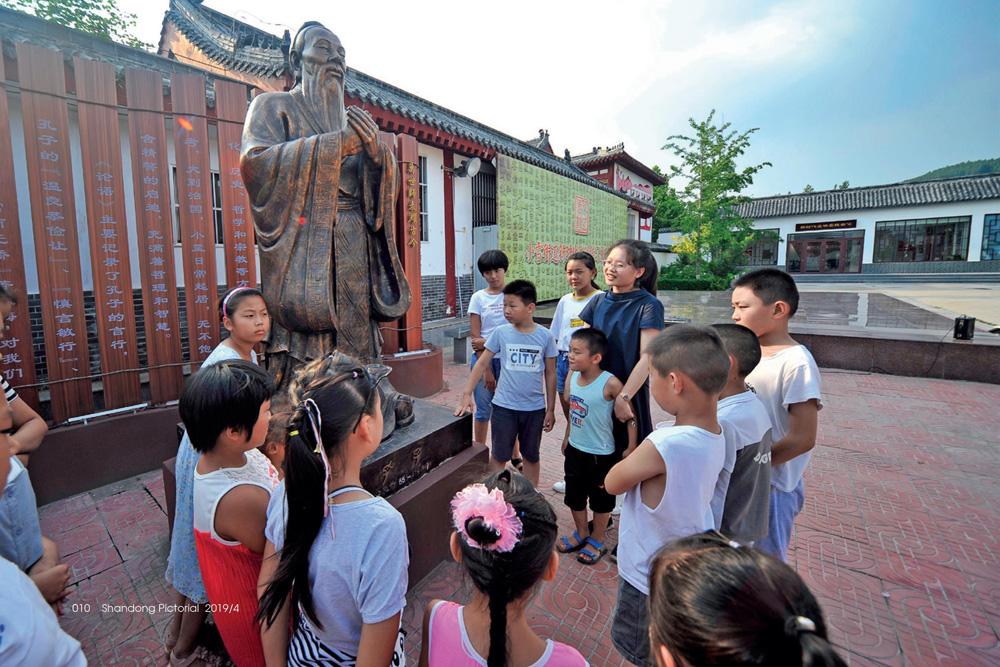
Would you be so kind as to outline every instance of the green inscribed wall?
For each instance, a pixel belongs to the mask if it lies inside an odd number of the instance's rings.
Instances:
[[[497,188],[497,210],[499,247],[511,260],[506,280],[527,279],[536,285],[539,300],[556,299],[569,291],[564,274],[565,258],[574,252],[584,250],[593,254],[598,264],[598,282],[603,283],[600,266],[609,246],[627,234],[627,200],[599,189],[498,153]]]

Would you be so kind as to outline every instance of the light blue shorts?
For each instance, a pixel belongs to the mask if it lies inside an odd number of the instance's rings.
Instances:
[[[565,383],[569,373],[568,351],[559,351],[556,362],[556,368],[557,390],[559,397],[563,395]]]
[[[474,399],[476,408],[474,417],[475,421],[484,422],[490,421],[492,413],[492,400],[495,393],[488,390],[485,385],[485,381],[481,379],[474,389]],[[494,376],[498,381],[500,374],[500,362],[498,358],[494,357],[491,364]],[[474,367],[478,359],[478,355],[474,352],[470,364],[470,368]]]
[[[783,492],[772,486],[770,490],[770,502],[768,526],[768,535],[756,543],[756,548],[763,552],[781,559],[783,562],[787,562],[787,554],[792,535],[794,520],[801,511],[804,504],[804,485],[801,479],[796,488],[790,492]]]
[[[27,470],[23,470],[4,490],[0,502],[0,556],[15,564],[26,573],[43,555],[42,538],[36,499]]]

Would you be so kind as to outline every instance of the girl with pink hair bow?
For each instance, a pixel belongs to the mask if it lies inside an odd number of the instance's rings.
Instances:
[[[483,483],[470,485],[458,493],[451,502],[452,520],[455,530],[451,537],[451,552],[456,561],[464,566],[475,587],[471,602],[463,607],[450,601],[432,600],[425,610],[420,666],[477,667],[485,662],[490,667],[526,667],[533,665],[552,667],[578,667],[588,665],[581,654],[569,646],[539,637],[528,625],[525,610],[541,581],[551,581],[557,572],[559,560],[554,548],[557,532],[556,516],[551,506],[526,478],[514,472],[503,470],[487,478]]]

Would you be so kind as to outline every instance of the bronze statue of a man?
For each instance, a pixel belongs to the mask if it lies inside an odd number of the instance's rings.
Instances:
[[[379,140],[378,127],[365,110],[344,107],[345,51],[338,37],[318,22],[303,24],[291,44],[289,59],[298,81],[290,91],[262,93],[250,104],[242,140],[241,169],[250,200],[259,250],[263,290],[273,321],[267,348],[268,367],[280,387],[287,386],[294,368],[337,350],[367,364],[379,361],[382,341],[376,322],[399,319],[410,306],[410,292],[394,243],[397,166],[391,146]]]

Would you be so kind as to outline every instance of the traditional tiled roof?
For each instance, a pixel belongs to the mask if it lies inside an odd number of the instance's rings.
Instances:
[[[547,130],[541,129],[540,128],[538,137],[522,141],[524,143],[547,152],[554,154],[554,151],[549,140],[549,134]]]
[[[857,210],[945,203],[1000,198],[1000,174],[909,183],[902,183],[757,198],[740,205],[737,210],[741,215],[752,219],[809,214],[818,214]]]
[[[582,168],[589,171],[616,162],[620,163],[629,170],[648,180],[654,185],[664,185],[667,181],[660,175],[625,151],[623,142],[614,146],[605,148],[596,147],[590,152],[572,157],[572,161]]]
[[[352,68],[348,68],[345,80],[345,93],[351,97],[384,109],[419,123],[464,138],[498,152],[624,198],[623,194],[597,181],[575,165],[546,151]],[[172,0],[164,20],[170,21],[204,53],[229,69],[274,77],[284,76],[287,66],[287,42],[276,36],[205,7],[195,0]]]
[[[204,53],[228,69],[265,77],[281,77],[286,69],[286,56],[290,39],[286,30],[283,39],[202,5],[200,0],[171,0],[164,19],[164,25],[170,20],[196,46]]]

